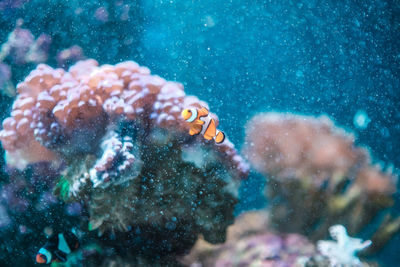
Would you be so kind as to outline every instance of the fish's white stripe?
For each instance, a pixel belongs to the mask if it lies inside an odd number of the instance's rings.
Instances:
[[[208,128],[212,119],[209,115],[208,116],[200,118],[200,120],[201,120],[205,122],[202,126],[202,128],[201,135],[205,135],[204,134]]]
[[[190,110],[192,114],[190,118],[186,120],[189,122],[192,122],[196,119],[198,114],[197,109],[193,108],[190,109]]]
[[[65,239],[63,234],[60,233],[58,236],[59,238],[58,249],[63,252],[67,254],[71,253],[71,251]]]
[[[216,132],[214,137],[212,138],[215,140],[220,131],[217,129],[216,128]]]
[[[42,247],[39,251],[39,254],[42,254],[46,256],[46,261],[47,259],[46,263],[48,264],[51,263],[52,255],[47,249],[43,248]]]

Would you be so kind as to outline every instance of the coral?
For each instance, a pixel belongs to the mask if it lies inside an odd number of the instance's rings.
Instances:
[[[21,7],[24,3],[28,1],[29,0],[1,0],[0,3],[0,10],[3,11],[9,9],[16,9],[21,8]]]
[[[56,194],[65,201],[82,201],[89,215],[89,230],[98,230],[99,234],[106,234],[103,241],[111,246],[120,246],[120,250],[129,253],[142,250],[150,254],[155,251],[160,254],[181,253],[190,248],[199,233],[211,242],[223,242],[225,238],[225,229],[233,220],[233,209],[236,199],[238,182],[247,176],[248,167],[228,140],[219,145],[187,134],[188,126],[179,115],[183,108],[204,104],[195,97],[185,95],[182,84],[167,81],[158,76],[151,75],[149,69],[131,61],[112,65],[99,66],[95,60],[79,61],[67,71],[41,64],[34,70],[17,87],[18,94],[10,117],[4,120],[0,138],[6,151],[6,158],[9,165],[22,169],[36,162],[49,162],[56,166],[65,166],[55,188]]]
[[[72,0],[67,3],[63,0],[56,0],[48,2],[44,2],[40,0],[14,0],[6,6],[16,6],[9,12],[5,12],[0,20],[4,29],[13,29],[16,18],[24,18],[24,25],[29,25],[29,29],[35,34],[46,33],[52,37],[52,48],[50,52],[50,58],[55,57],[57,52],[65,48],[71,47],[75,45],[82,47],[86,54],[96,58],[103,62],[112,62],[130,59],[138,54],[138,45],[141,34],[142,17],[140,3],[131,1],[121,0],[110,2],[107,0],[91,1],[87,1],[83,4],[80,0]],[[96,16],[96,9],[99,15],[108,14],[108,21],[100,21]],[[21,5],[15,5],[19,2],[27,2],[20,8]],[[0,0],[0,9],[1,11],[2,5]],[[32,12],[32,10],[37,10],[40,12]],[[55,64],[53,60],[48,63]],[[20,77],[25,77],[26,73]]]
[[[356,234],[374,218],[380,212],[386,210],[393,204],[393,194],[396,190],[397,177],[390,172],[385,173],[377,166],[373,166],[367,151],[354,145],[354,138],[336,126],[326,117],[317,118],[290,114],[268,113],[255,116],[247,125],[246,142],[244,152],[255,169],[268,178],[266,190],[266,195],[272,203],[271,208],[273,224],[281,231],[302,233],[316,241],[325,237],[328,229],[331,225],[339,223],[345,225],[351,234]],[[386,237],[372,246],[373,251],[377,249],[387,241],[390,236]],[[381,227],[386,230],[390,223],[383,221]],[[399,229],[397,222],[393,232]]]
[[[47,61],[49,47],[51,40],[50,36],[46,34],[41,34],[36,40],[30,30],[25,29],[21,28],[23,22],[20,19],[17,23],[16,28],[10,33],[6,42],[2,44],[0,52],[0,59],[1,61],[9,57],[13,63],[14,62],[17,64],[25,64],[30,62],[35,63],[39,63]]]
[[[371,241],[362,241],[361,239],[349,237],[347,231],[345,227],[341,225],[334,225],[329,228],[330,235],[335,241],[318,241],[317,246],[321,254],[329,258],[331,266],[362,266],[362,263],[356,255],[356,253],[362,250],[371,245]]]
[[[333,128],[331,121],[325,117],[317,118],[292,115],[287,115],[276,113],[269,113],[257,115],[249,122],[247,129],[247,148],[245,152],[251,160],[252,165],[260,172],[281,180],[302,177],[310,177],[309,181],[313,183],[317,187],[321,186],[326,180],[333,176],[354,172],[352,169],[363,163],[366,159],[366,155],[364,151],[353,146],[354,138],[337,129]]]
[[[57,61],[57,65],[65,69],[80,60],[82,60],[85,58],[84,53],[81,47],[76,45],[74,45],[57,53],[56,59]]]
[[[242,213],[236,220],[234,224],[228,228],[227,240],[224,244],[218,245],[212,245],[201,239],[198,240],[196,244],[188,255],[181,259],[182,263],[187,266],[215,266],[219,267],[226,266],[327,266],[326,261],[322,256],[318,254],[314,245],[303,236],[298,234],[277,234],[268,229],[268,216],[264,211],[260,211]],[[307,265],[314,261],[314,265]]]

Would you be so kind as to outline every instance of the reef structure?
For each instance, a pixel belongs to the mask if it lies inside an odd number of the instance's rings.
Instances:
[[[378,166],[373,165],[367,150],[356,146],[354,142],[354,137],[334,125],[331,120],[323,116],[318,118],[307,116],[271,112],[257,115],[250,120],[247,126],[246,141],[244,151],[252,166],[267,178],[265,193],[270,202],[271,223],[280,231],[302,233],[314,241],[325,238],[331,225],[338,224],[344,225],[351,235],[359,234],[361,230],[373,220],[377,220],[381,214],[386,214],[384,219],[377,222],[380,226],[371,238],[372,244],[368,251],[375,251],[383,246],[400,227],[399,219],[389,214],[394,201],[393,195],[396,190],[397,177],[389,170],[385,172]]]
[[[233,209],[237,199],[237,189],[240,179],[247,177],[249,167],[238,154],[232,143],[227,140],[218,145],[187,134],[188,127],[179,115],[183,108],[204,106],[208,105],[193,96],[186,96],[182,85],[151,74],[149,69],[131,61],[110,65],[99,66],[95,60],[89,59],[73,65],[66,71],[39,64],[17,88],[18,94],[12,108],[11,116],[3,121],[3,129],[0,133],[0,139],[6,152],[6,159],[9,166],[21,169],[38,162],[48,162],[55,166],[63,166],[54,193],[65,201],[81,201],[89,215],[88,229],[113,238],[104,238],[104,242],[116,247],[115,253],[140,250],[151,253],[182,253],[191,247],[200,233],[211,243],[224,242],[226,227],[233,222]]]

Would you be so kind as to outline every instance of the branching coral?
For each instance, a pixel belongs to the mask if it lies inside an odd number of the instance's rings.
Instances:
[[[252,165],[260,172],[269,178],[266,190],[266,196],[271,200],[272,218],[275,224],[280,230],[305,234],[314,240],[318,240],[325,236],[330,225],[337,223],[345,225],[351,234],[356,234],[374,218],[378,213],[393,204],[392,194],[396,191],[396,177],[389,172],[385,173],[378,167],[372,166],[367,151],[355,146],[353,137],[333,125],[331,121],[325,117],[316,118],[296,115],[272,113],[256,115],[248,124],[247,131],[245,152]],[[396,223],[395,229],[399,229],[400,224]],[[391,224],[384,222],[383,228]],[[388,240],[379,243],[380,246]]]
[[[218,145],[187,134],[187,124],[179,117],[182,108],[204,104],[195,97],[185,95],[182,84],[167,81],[158,76],[151,75],[149,69],[132,62],[123,62],[114,66],[108,65],[99,66],[95,60],[86,60],[73,65],[68,72],[41,64],[21,83],[17,86],[18,94],[10,117],[4,120],[0,138],[6,151],[7,164],[23,169],[30,164],[43,161],[66,165],[56,188],[56,193],[66,201],[75,200],[84,201],[90,216],[89,230],[98,229],[100,233],[112,233],[120,237],[119,242],[127,249],[137,246],[175,254],[190,247],[200,232],[209,242],[222,242],[225,238],[225,229],[233,221],[233,207],[236,201],[236,189],[239,179],[247,176],[248,168],[229,141]]]
[[[341,225],[334,225],[329,228],[330,235],[335,241],[318,241],[318,250],[325,256],[329,258],[331,266],[362,266],[362,263],[356,255],[356,253],[362,250],[371,245],[371,240],[363,241],[361,239],[349,237],[347,231],[345,227]]]

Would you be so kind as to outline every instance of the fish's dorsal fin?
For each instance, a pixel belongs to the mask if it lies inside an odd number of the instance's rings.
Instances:
[[[199,118],[202,117],[208,116],[209,114],[209,112],[207,108],[203,107],[202,108],[198,110],[198,114]]]

